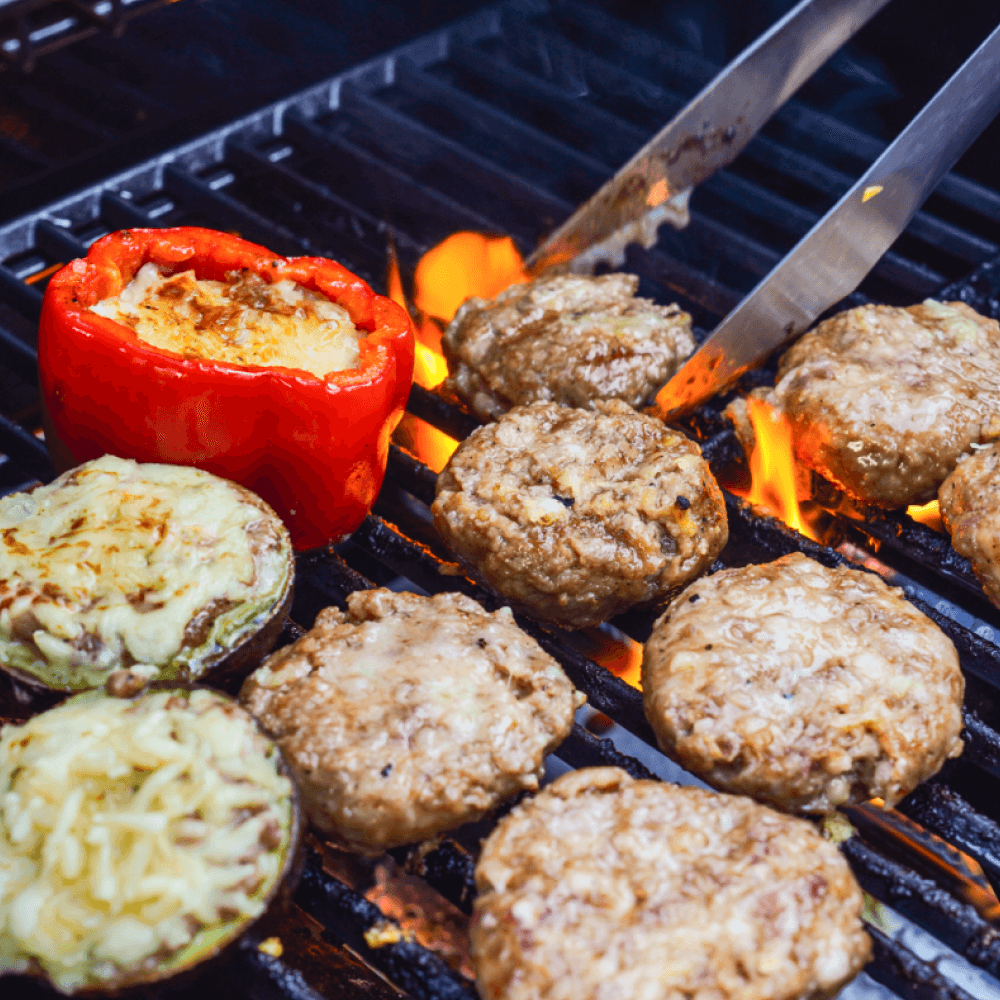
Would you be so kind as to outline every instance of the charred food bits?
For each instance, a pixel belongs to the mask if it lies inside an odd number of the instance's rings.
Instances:
[[[273,647],[291,600],[294,569],[292,546],[284,525],[262,500],[241,486],[192,468],[137,462],[106,456],[64,474],[48,486],[0,498],[0,667],[25,688],[38,693],[80,691],[109,683],[122,694],[151,680],[191,680],[244,674]]]
[[[0,973],[22,973],[46,978],[61,992],[113,993],[127,987],[151,986],[212,958],[244,932],[293,886],[299,829],[294,789],[279,752],[242,709],[226,697],[207,690],[154,692],[128,701],[89,691],[0,734]]]
[[[831,997],[865,965],[871,948],[861,923],[862,895],[842,855],[804,820],[784,816],[744,798],[650,781],[636,781],[617,768],[594,768],[566,774],[503,819],[485,843],[476,871],[478,893],[470,935],[478,989],[484,1000],[599,1000],[610,997],[649,1000],[709,997],[719,1000],[814,1000]]]
[[[595,400],[617,398],[637,407],[665,383],[694,348],[690,316],[675,305],[663,306],[636,296],[638,277],[619,273],[599,277],[571,276],[550,277],[512,286],[490,301],[474,297],[464,302],[441,340],[451,372],[445,386],[466,402],[482,420],[497,417],[513,406],[546,400],[578,408],[592,405]]]
[[[583,701],[553,659],[517,627],[508,608],[491,614],[464,595],[449,593],[430,598],[380,589],[350,594],[347,614],[326,608],[306,637],[272,655],[244,684],[240,699],[276,739],[298,775],[306,811],[314,825],[355,851],[371,853],[433,836],[480,817],[497,804],[524,789],[537,789],[546,756],[569,734],[575,709]]]
[[[722,571],[687,588],[667,608],[646,644],[641,677],[646,713],[665,752],[718,789],[749,795],[789,812],[826,813],[841,805],[881,797],[892,806],[961,752],[963,680],[953,643],[901,594],[874,575],[842,567],[830,570],[796,552],[769,564]]]
[[[941,487],[939,495],[941,515],[956,551],[968,558],[989,599],[1000,607],[1000,445],[993,444],[962,460]]]
[[[929,300],[906,309],[879,305],[861,306],[828,319],[806,335],[781,358],[776,385],[764,398],[786,416],[792,425],[796,458],[861,501],[888,508],[931,501],[960,456],[976,445],[1000,438],[1000,325],[960,302],[944,303]]]
[[[728,528],[723,496],[696,444],[619,401],[596,402],[594,409],[572,409],[549,402],[517,407],[492,424],[477,429],[459,447],[440,476],[432,511],[439,534],[472,575],[516,606],[562,625],[581,627],[602,622],[636,604],[654,601],[704,571],[727,542]]]

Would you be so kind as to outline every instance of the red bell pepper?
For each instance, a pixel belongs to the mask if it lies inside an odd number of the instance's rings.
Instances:
[[[72,262],[52,276],[44,296],[39,335],[39,365],[51,449],[56,457],[62,444],[75,464],[109,453],[141,460],[193,465],[243,484],[264,498],[286,522],[296,548],[304,549],[339,540],[355,529],[369,511],[384,477],[390,436],[401,416],[410,390],[414,357],[413,331],[406,312],[335,262],[319,258],[282,258],[237,237],[201,228],[117,231],[94,243],[86,257]],[[320,377],[298,369],[238,365],[221,361],[189,358],[146,344],[128,327],[89,311],[88,306],[121,291],[147,261],[173,272],[193,269],[197,278],[225,281],[227,272],[248,269],[272,283],[288,278],[343,305],[361,334],[359,366]]]

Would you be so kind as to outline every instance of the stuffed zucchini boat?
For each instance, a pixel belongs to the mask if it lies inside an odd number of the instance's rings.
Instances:
[[[0,499],[0,666],[28,698],[38,701],[107,685],[111,693],[132,694],[150,681],[209,681],[216,686],[253,668],[275,643],[291,601],[294,572],[293,548],[283,523],[262,500],[243,487],[194,468],[134,462],[107,455],[64,474],[49,485]]]
[[[41,977],[63,993],[112,994],[160,983],[198,968],[235,943],[291,892],[296,878],[301,829],[297,792],[280,751],[258,728],[252,717],[225,695],[206,689],[154,690],[133,698],[114,698],[92,690],[0,733],[0,973]]]

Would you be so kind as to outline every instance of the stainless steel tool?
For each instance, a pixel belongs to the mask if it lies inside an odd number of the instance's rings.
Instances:
[[[658,226],[667,220],[681,228],[688,222],[687,201],[692,188],[735,159],[780,106],[838,49],[889,0],[802,0],[722,71],[687,106],[557,230],[526,261],[526,269],[535,275],[557,270],[590,271],[602,259],[617,267],[623,263],[625,246],[638,239],[647,249],[655,242]]]
[[[996,28],[852,188],[840,200],[725,319],[657,396],[657,410],[667,420],[728,387],[741,373],[761,362],[777,347],[804,331],[818,315],[854,290],[900,234],[946,172],[1000,111],[1000,27]]]

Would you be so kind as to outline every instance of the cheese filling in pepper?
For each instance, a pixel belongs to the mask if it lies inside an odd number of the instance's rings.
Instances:
[[[283,367],[304,370],[319,377],[359,365],[358,331],[344,307],[288,279],[271,284],[250,270],[228,272],[226,282],[196,278],[192,269],[169,275],[152,262],[143,265],[119,294],[93,304],[91,311],[131,328],[143,342],[189,359],[217,360],[244,366]]]

